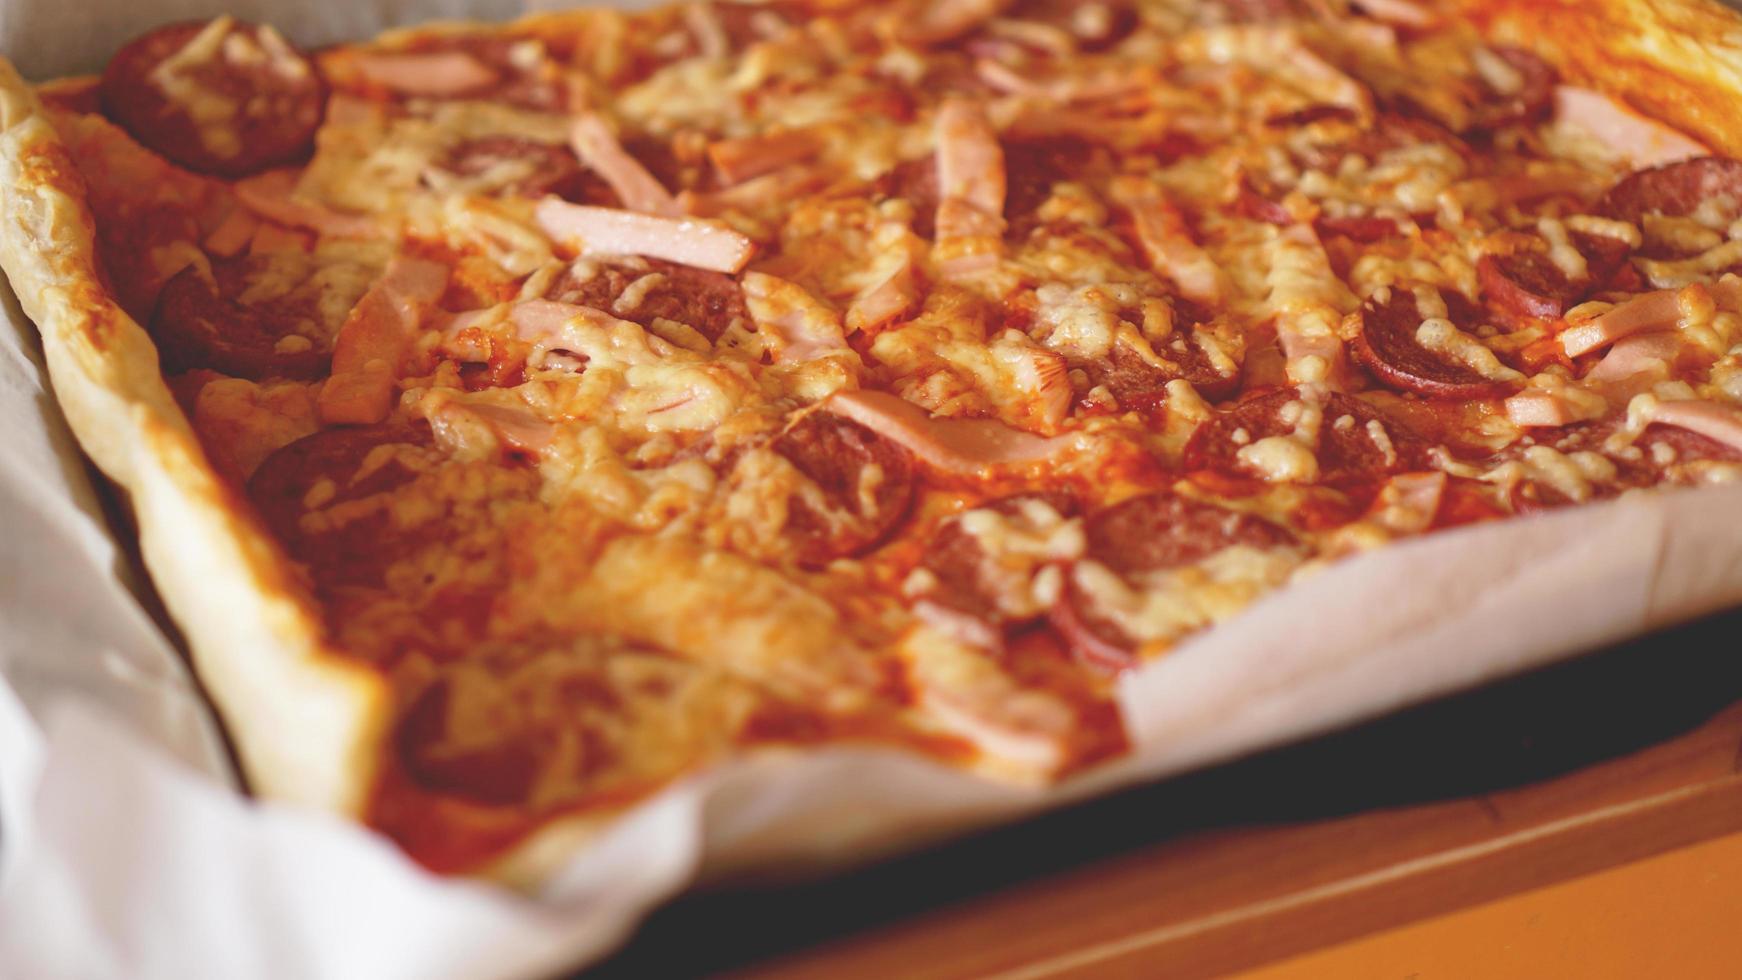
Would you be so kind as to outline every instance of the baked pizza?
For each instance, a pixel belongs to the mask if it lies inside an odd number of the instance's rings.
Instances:
[[[1742,478],[1742,161],[1734,16],[1707,2],[1431,0],[782,0],[753,4],[712,0],[638,14],[589,8],[497,25],[441,24],[311,51],[273,27],[226,18],[160,27],[119,49],[99,77],[3,86],[4,267],[43,335],[59,399],[88,451],[130,496],[150,565],[259,792],[357,815],[432,869],[535,878],[580,837],[661,788],[732,757],[856,743],[911,752],[1000,781],[1055,782],[1126,750],[1117,680],[1304,575],[1400,539],[1633,493]]]

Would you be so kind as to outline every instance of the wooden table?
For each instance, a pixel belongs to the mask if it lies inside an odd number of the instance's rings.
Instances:
[[[744,978],[1046,978],[1072,976],[1203,977],[1251,967],[1742,830],[1742,611],[1655,636],[1532,675],[1239,763],[1169,781],[826,881],[788,887],[690,896],[657,913],[625,951],[589,975],[613,977],[725,973]]]

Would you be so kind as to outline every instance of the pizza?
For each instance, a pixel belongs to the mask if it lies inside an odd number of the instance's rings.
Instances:
[[[944,0],[938,3],[714,0],[636,14],[588,8],[495,25],[444,23],[309,51],[272,26],[225,18],[159,27],[117,50],[100,75],[28,86],[7,69],[0,103],[4,266],[44,339],[57,395],[84,446],[138,513],[143,550],[258,792],[355,815],[435,870],[534,879],[616,813],[725,759],[854,744],[910,752],[996,780],[1048,785],[1126,752],[1118,679],[1324,566],[1415,536],[1636,493],[1742,478],[1742,167],[1733,120],[1742,86],[1720,39],[1738,24],[1715,4],[1397,0]]]

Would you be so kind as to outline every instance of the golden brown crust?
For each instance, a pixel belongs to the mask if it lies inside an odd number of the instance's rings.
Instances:
[[[1623,98],[1645,114],[1672,124],[1701,140],[1716,152],[1742,156],[1742,127],[1737,127],[1738,101],[1742,96],[1742,15],[1712,0],[1454,0],[1486,36],[1530,47],[1552,61],[1568,81]]]
[[[168,607],[188,638],[196,666],[232,736],[249,782],[263,795],[354,814],[362,809],[387,711],[386,686],[375,672],[332,654],[285,561],[213,468],[162,378],[152,340],[114,301],[97,270],[93,220],[85,202],[83,183],[33,90],[0,58],[0,261],[24,309],[40,329],[55,393],[81,445],[104,472],[126,491],[140,526],[144,559]]]

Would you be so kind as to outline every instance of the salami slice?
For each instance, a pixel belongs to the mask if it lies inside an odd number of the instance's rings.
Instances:
[[[826,412],[812,412],[776,439],[772,447],[818,487],[827,502],[825,513],[795,495],[791,501],[786,532],[795,539],[799,564],[815,569],[835,559],[861,554],[883,541],[902,521],[911,505],[915,482],[913,464],[906,450],[857,423]]]
[[[1571,280],[1544,250],[1524,250],[1506,254],[1487,254],[1478,261],[1478,277],[1486,300],[1502,312],[1523,317],[1558,318],[1587,295],[1610,281],[1623,266],[1632,251],[1621,239],[1573,231],[1568,234],[1569,241],[1585,259],[1588,273],[1585,277]]]
[[[1529,50],[1513,46],[1497,45],[1487,49],[1515,75],[1515,84],[1502,91],[1486,80],[1479,82],[1487,97],[1472,112],[1470,130],[1490,130],[1517,123],[1536,121],[1546,116],[1550,109],[1558,76],[1552,66]]]
[[[489,186],[475,191],[507,196],[536,198],[551,194],[573,201],[613,206],[619,203],[603,181],[590,178],[567,146],[504,135],[495,135],[464,141],[450,148],[438,166],[440,170],[471,182],[489,178]]]
[[[401,718],[395,740],[402,762],[413,781],[430,790],[463,797],[485,804],[507,806],[526,800],[543,765],[544,759],[536,745],[550,740],[519,737],[499,737],[490,742],[460,750],[438,751],[447,733],[447,718],[452,695],[450,682],[443,677],[425,688],[412,702]]]
[[[1358,362],[1390,387],[1436,398],[1476,399],[1497,397],[1514,389],[1516,384],[1489,378],[1446,353],[1428,348],[1418,337],[1425,318],[1412,291],[1396,287],[1367,300],[1360,313],[1361,327],[1352,348]]]
[[[1334,486],[1367,482],[1387,474],[1424,468],[1427,446],[1415,432],[1359,399],[1338,393],[1328,393],[1318,402],[1321,420],[1310,445],[1317,462],[1318,483]],[[1242,478],[1263,477],[1267,475],[1239,457],[1242,449],[1265,438],[1296,434],[1306,398],[1297,389],[1283,388],[1250,397],[1234,404],[1198,426],[1184,447],[1183,464],[1187,470],[1212,472]]]
[[[1096,513],[1087,520],[1085,560],[1095,561],[1128,582],[1138,576],[1193,565],[1231,546],[1244,546],[1261,549],[1290,546],[1297,540],[1292,533],[1261,518],[1163,492],[1137,497]],[[1106,669],[1119,670],[1134,664],[1136,642],[1106,616],[1097,612],[1092,598],[1084,593],[1073,576],[1049,617],[1080,659]]]
[[[635,267],[609,263],[573,266],[554,282],[546,298],[598,309],[648,327],[658,318],[688,325],[714,343],[736,321],[749,322],[749,314],[739,281],[723,273],[647,258]],[[649,284],[642,281],[651,274],[660,277]],[[631,286],[638,286],[631,298],[624,299]]]
[[[912,597],[916,608],[929,619],[946,621],[955,633],[983,647],[998,647],[1007,629],[1035,620],[1045,611],[1026,616],[1013,615],[1010,610],[1021,605],[1018,594],[1029,590],[1034,565],[1042,561],[1002,562],[989,553],[976,536],[963,528],[959,517],[945,523],[927,545],[919,567],[930,573],[927,585]],[[1006,518],[1020,519],[1025,509],[1039,502],[1064,519],[1077,515],[1079,508],[1075,498],[1063,493],[1041,492],[1014,495],[979,505],[976,510],[991,510]]]
[[[1083,365],[1092,383],[1106,388],[1122,410],[1143,410],[1159,406],[1165,400],[1167,383],[1177,379],[1188,380],[1203,398],[1214,401],[1228,397],[1239,387],[1240,375],[1239,368],[1225,374],[1203,349],[1194,332],[1177,330],[1167,343],[1161,344],[1156,353],[1173,364],[1172,369],[1155,364],[1127,344],[1116,343],[1106,359]]]
[[[104,112],[142,144],[192,171],[233,178],[292,162],[308,154],[325,108],[326,88],[310,60],[271,29],[225,18],[209,22],[185,22],[164,27],[137,38],[114,55],[103,74],[100,91]]]
[[[310,564],[320,582],[341,585],[379,585],[386,568],[426,536],[426,530],[396,526],[386,509],[366,509],[342,521],[310,523],[304,519],[313,511],[329,512],[338,506],[391,491],[414,480],[432,460],[433,436],[427,426],[387,425],[328,429],[300,439],[269,455],[248,482],[248,493],[264,522],[294,559]],[[385,458],[372,456],[384,447]]]
[[[1732,210],[1742,209],[1742,160],[1708,155],[1634,172],[1615,185],[1605,196],[1600,204],[1601,213],[1617,219],[1637,223],[1647,215],[1685,216],[1692,213],[1707,201],[1726,199],[1733,202]]]
[[[1005,217],[1015,231],[1050,198],[1055,184],[1071,178],[1075,162],[1081,161],[1091,150],[1089,145],[1080,140],[1057,138],[1043,142],[1008,140],[1003,145],[1006,177]]]
[[[248,305],[235,298],[246,294],[249,273],[267,261],[254,256],[213,265],[211,276],[191,265],[170,279],[161,290],[150,324],[166,374],[203,367],[236,377],[258,380],[271,377],[314,379],[326,373],[332,358],[331,338],[306,328],[314,311],[287,307],[267,308]]]
[[[1717,216],[1725,225],[1742,216],[1742,160],[1708,155],[1637,171],[1620,181],[1604,197],[1597,208],[1601,214],[1638,225],[1649,215],[1684,217],[1716,202],[1723,202],[1724,208]]]

